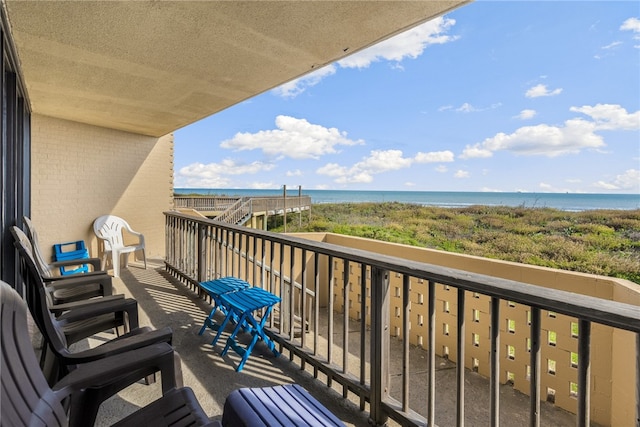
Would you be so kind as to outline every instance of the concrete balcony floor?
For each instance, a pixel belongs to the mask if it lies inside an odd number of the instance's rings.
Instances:
[[[350,401],[342,399],[342,387],[334,382],[334,388],[327,387],[324,381],[314,379],[312,371],[301,370],[297,362],[292,364],[287,353],[276,358],[262,343],[258,343],[242,372],[234,372],[240,358],[231,351],[224,358],[220,356],[225,340],[223,335],[215,349],[210,345],[214,334],[209,330],[199,337],[198,332],[210,309],[208,302],[198,298],[193,292],[166,274],[161,263],[151,263],[146,270],[135,265],[121,271],[121,279],[114,279],[114,293],[123,293],[139,302],[140,324],[158,328],[170,325],[173,331],[173,345],[181,357],[184,385],[192,388],[206,412],[213,419],[221,419],[225,397],[235,389],[245,387],[263,387],[297,382],[349,426],[367,426],[367,414],[360,411],[356,398],[352,396]],[[160,379],[153,385],[135,384],[107,401],[101,406],[96,426],[107,426],[161,396]],[[452,426],[456,424],[456,375],[455,364],[439,358],[436,379],[436,425],[441,426]],[[472,372],[467,372],[465,380],[465,424],[472,426],[489,425],[489,385],[486,379]],[[501,387],[500,409],[502,425],[516,426],[528,424],[529,398],[507,385]],[[542,426],[575,426],[575,416],[548,403],[542,403]],[[426,370],[412,369],[411,382],[412,403],[426,400]],[[399,373],[392,378],[392,395],[399,397],[401,361],[392,364],[392,373]],[[411,348],[411,366],[425,366],[426,351],[416,348]],[[114,336],[106,333],[88,341],[90,346]],[[335,331],[341,331],[340,316],[335,316]],[[402,346],[400,340],[392,340],[392,345]],[[358,348],[355,340],[350,349]],[[390,420],[389,426],[398,425]]]

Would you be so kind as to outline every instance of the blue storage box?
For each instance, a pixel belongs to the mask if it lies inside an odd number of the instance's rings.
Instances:
[[[84,241],[74,241],[76,242],[71,242],[56,244],[54,246],[54,255],[55,261],[63,261],[81,259],[89,259],[89,254]],[[79,273],[84,273],[89,272],[89,266],[85,264],[74,266],[63,266],[59,268],[61,276]]]

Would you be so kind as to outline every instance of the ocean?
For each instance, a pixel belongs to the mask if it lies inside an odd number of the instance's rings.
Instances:
[[[310,196],[313,204],[328,203],[392,202],[410,203],[428,206],[448,207],[452,208],[476,205],[521,207],[532,208],[552,208],[568,211],[580,211],[604,209],[627,210],[640,209],[640,194],[601,194],[545,193],[507,192],[449,192],[427,191],[367,191],[345,190],[308,190],[302,189],[302,194]],[[283,196],[283,190],[227,189],[199,189],[175,188],[174,193],[179,194],[191,194],[237,196]],[[297,197],[300,191],[296,188],[287,190],[287,197]]]

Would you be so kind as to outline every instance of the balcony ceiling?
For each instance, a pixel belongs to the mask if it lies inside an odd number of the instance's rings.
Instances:
[[[282,1],[115,1],[29,1],[5,0],[8,17],[33,113],[153,136],[161,136],[282,84],[446,12],[468,1]]]

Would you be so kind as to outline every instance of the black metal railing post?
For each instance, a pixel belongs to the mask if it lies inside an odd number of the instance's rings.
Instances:
[[[388,421],[388,415],[384,412],[383,405],[389,395],[389,385],[390,379],[389,364],[390,338],[389,330],[390,324],[389,271],[376,267],[372,267],[371,278],[371,363],[370,368],[371,386],[370,416],[373,425],[382,426]]]
[[[536,307],[531,307],[531,314],[530,337],[531,342],[530,357],[530,427],[540,427],[540,411],[541,407],[540,403],[541,365],[541,316],[540,309]]]
[[[590,355],[591,345],[591,324],[588,320],[579,319],[578,338],[578,386],[577,425],[580,427],[586,427],[590,426],[590,377],[591,359]]]
[[[490,393],[491,427],[499,427],[499,411],[500,381],[500,330],[499,326],[500,316],[500,299],[492,296],[491,301],[491,319],[490,342],[491,349],[490,360]]]

